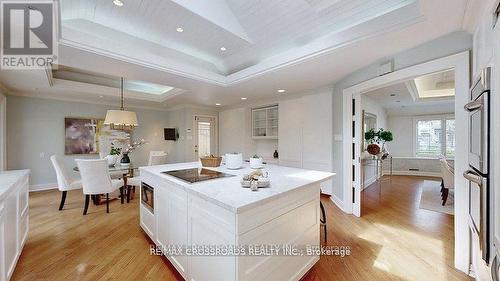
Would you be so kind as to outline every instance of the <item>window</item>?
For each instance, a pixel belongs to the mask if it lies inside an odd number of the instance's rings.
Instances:
[[[448,158],[453,158],[455,155],[455,118],[442,118],[416,119],[416,144],[415,157],[438,157],[442,155],[446,156]]]

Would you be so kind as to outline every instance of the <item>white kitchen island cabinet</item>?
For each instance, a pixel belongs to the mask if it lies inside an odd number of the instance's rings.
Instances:
[[[259,255],[255,251],[250,254],[249,249],[260,249],[256,245],[283,245],[298,250],[305,246],[319,246],[320,234],[319,220],[320,182],[330,179],[335,174],[271,165],[264,166],[264,170],[269,172],[271,186],[254,192],[247,188],[241,188],[240,178],[251,171],[249,167],[238,170],[229,170],[224,167],[208,168],[235,176],[209,180],[191,184],[161,172],[200,167],[198,162],[154,166],[141,168],[141,178],[144,183],[154,188],[154,207],[153,211],[144,207],[141,200],[141,226],[157,246],[166,249],[178,247],[190,250],[180,255],[168,251],[166,257],[186,280],[200,281],[223,280],[299,280],[319,259],[319,255],[290,255],[282,255]],[[207,252],[224,249],[245,249],[245,255],[218,254],[212,255],[196,255],[193,251]]]
[[[0,281],[9,280],[13,273],[18,259],[20,255],[28,234],[28,185],[29,170],[18,170],[12,171],[0,172]]]

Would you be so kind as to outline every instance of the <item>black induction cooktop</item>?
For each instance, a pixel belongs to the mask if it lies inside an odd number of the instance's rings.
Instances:
[[[194,168],[190,169],[175,170],[162,172],[164,174],[166,174],[190,183],[193,183],[220,178],[231,177],[236,175],[233,175],[217,171],[215,171],[203,168]]]

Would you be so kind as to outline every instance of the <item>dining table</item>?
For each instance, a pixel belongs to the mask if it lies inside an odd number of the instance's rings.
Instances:
[[[139,168],[131,163],[127,165],[123,165],[118,163],[117,164],[108,166],[108,171],[110,174],[113,173],[121,173],[125,188],[127,197],[127,203],[132,199],[133,199],[135,192],[131,192],[131,188],[127,183],[127,179],[133,177],[134,175],[134,170],[138,169]],[[95,202],[98,206],[100,204],[103,196],[99,196],[96,200]],[[78,166],[76,166],[72,169],[76,172],[80,172]]]

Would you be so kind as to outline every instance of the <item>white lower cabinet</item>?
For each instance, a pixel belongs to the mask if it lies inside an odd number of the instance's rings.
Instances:
[[[28,235],[28,225],[29,221],[28,212],[28,179],[29,171],[24,170],[22,171],[9,171],[0,173],[0,185],[4,188],[6,187],[0,197],[0,281],[10,280]]]
[[[182,246],[187,245],[188,236],[187,213],[187,195],[186,191],[177,187],[167,184],[165,184],[158,188],[155,187],[156,198],[155,209],[157,224],[157,244],[161,247],[167,248],[169,245]],[[167,255],[167,257],[182,276],[186,279],[186,274],[188,263],[186,256]]]

